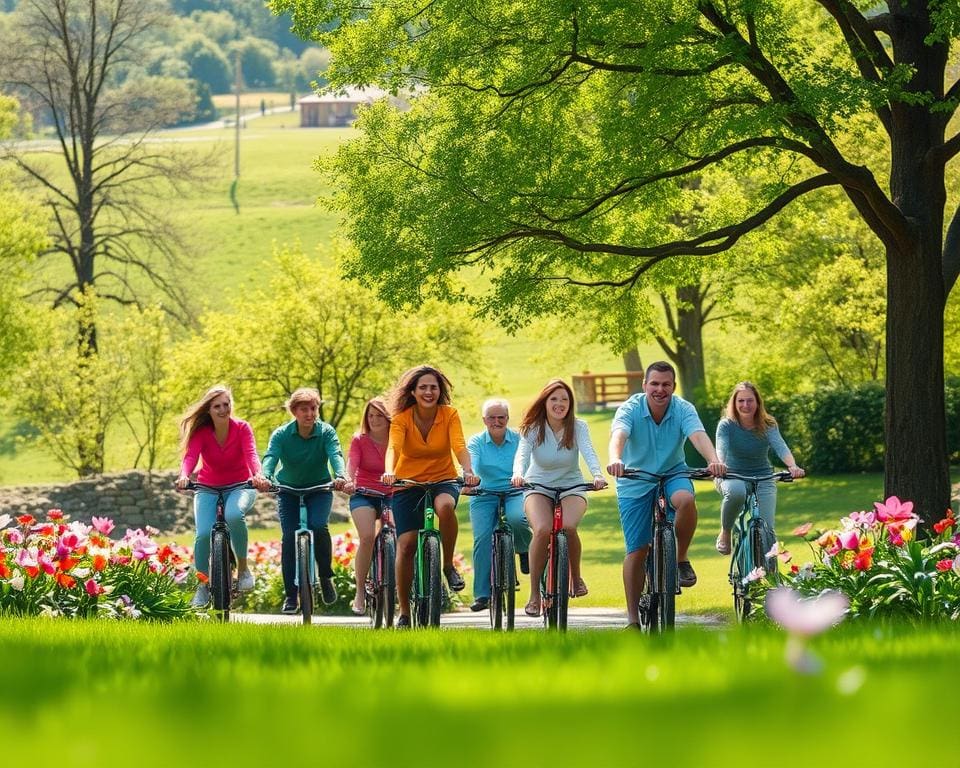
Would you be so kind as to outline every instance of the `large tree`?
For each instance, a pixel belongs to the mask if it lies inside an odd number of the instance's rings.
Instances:
[[[12,163],[43,194],[53,222],[52,243],[43,260],[55,262],[43,272],[38,292],[48,296],[53,306],[79,307],[89,296],[140,306],[162,294],[168,311],[185,318],[184,290],[175,273],[184,244],[169,206],[203,175],[210,159],[149,141],[152,132],[192,112],[194,97],[187,83],[158,78],[134,77],[148,58],[146,49],[154,40],[153,30],[169,16],[166,4],[157,0],[22,0],[0,38],[0,80],[52,127],[53,141],[4,146],[2,158]],[[77,311],[77,344],[82,354],[78,370],[82,375],[99,350],[95,314]],[[82,474],[103,471],[103,433],[91,441],[84,441]]]
[[[960,26],[960,7],[955,0],[897,0],[887,3],[834,0],[658,0],[581,2],[472,0],[272,0],[275,10],[292,12],[296,28],[331,45],[331,81],[418,87],[422,94],[404,116],[379,106],[362,121],[366,137],[340,156],[362,271],[376,276],[386,296],[397,298],[435,273],[496,265],[501,270],[492,285],[516,303],[526,295],[519,288],[538,278],[537,301],[562,300],[561,283],[633,287],[664,260],[703,259],[726,250],[816,189],[836,186],[883,245],[887,259],[885,492],[916,500],[926,517],[940,514],[949,502],[943,379],[944,304],[960,270],[960,223],[948,203],[944,170],[960,149],[960,136],[947,130],[960,98],[960,83],[947,81],[952,42]],[[664,214],[696,192],[675,193],[676,183],[714,169],[735,174],[766,168],[771,182],[751,189],[747,207],[730,209],[726,222],[681,231],[664,223]],[[885,139],[885,162],[846,138],[878,127]]]

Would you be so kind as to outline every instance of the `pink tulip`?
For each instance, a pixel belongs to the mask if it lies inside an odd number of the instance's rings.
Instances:
[[[891,496],[884,503],[876,502],[874,504],[877,520],[885,523],[889,522],[906,520],[917,517],[912,513],[913,505],[912,501],[901,502],[899,498],[895,496]]]
[[[105,517],[97,517],[95,516],[91,518],[91,524],[97,531],[105,536],[110,534],[115,527],[113,521]]]
[[[856,530],[851,530],[849,531],[844,531],[839,534],[839,541],[842,549],[849,550],[855,550],[859,548],[860,540],[859,532]]]
[[[849,605],[849,599],[841,593],[828,591],[813,599],[802,599],[799,593],[787,587],[779,587],[768,592],[766,598],[766,612],[771,619],[789,632],[806,637],[818,634],[842,621]]]
[[[92,578],[89,578],[84,584],[86,592],[91,596],[97,596],[104,593],[104,588]]]

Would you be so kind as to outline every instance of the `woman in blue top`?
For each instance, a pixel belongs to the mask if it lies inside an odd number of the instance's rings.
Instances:
[[[319,419],[319,407],[322,402],[317,389],[301,388],[292,393],[285,406],[295,419],[273,431],[263,460],[261,484],[274,481],[274,473],[277,482],[293,487],[302,488],[329,482],[333,470],[334,489],[350,491],[351,487],[343,477],[345,469],[341,447],[335,428]],[[305,498],[308,526],[313,533],[315,555],[323,602],[329,605],[337,600],[337,594],[333,579],[332,560],[332,543],[328,525],[333,499],[331,491],[309,493]],[[278,495],[278,510],[281,526],[281,566],[285,595],[282,612],[290,615],[298,610],[295,578],[296,558],[294,537],[299,524],[299,494],[282,491]]]
[[[805,472],[797,464],[779,431],[776,420],[766,412],[761,395],[754,384],[744,381],[735,385],[716,433],[716,453],[729,471],[747,476],[768,475],[774,471],[768,457],[771,448],[783,462],[794,478],[804,477]],[[731,530],[737,515],[741,509],[746,495],[745,483],[741,480],[716,478],[715,483],[722,496],[721,509],[721,530],[717,537],[716,550],[726,556],[731,550]],[[757,483],[757,496],[761,517],[773,531],[777,492],[775,479]]]
[[[579,461],[581,452],[592,474],[594,488],[601,489],[607,485],[585,421],[575,418],[573,392],[565,382],[556,378],[547,384],[524,414],[519,429],[521,438],[514,462],[512,484],[520,488],[527,482],[559,487],[585,483]],[[533,531],[529,554],[531,586],[531,596],[524,611],[532,617],[541,614],[539,583],[545,565],[553,518],[553,503],[542,491],[532,490],[525,493],[524,510]],[[574,598],[584,596],[589,592],[580,572],[581,544],[576,528],[586,512],[587,502],[584,492],[573,490],[562,494],[563,525],[569,544],[570,567]]]

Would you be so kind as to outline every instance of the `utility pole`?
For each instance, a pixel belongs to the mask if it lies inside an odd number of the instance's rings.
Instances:
[[[239,48],[235,51],[235,110],[236,114],[235,127],[235,179],[238,179],[240,174],[240,125],[241,115],[240,98],[242,86],[241,52]]]

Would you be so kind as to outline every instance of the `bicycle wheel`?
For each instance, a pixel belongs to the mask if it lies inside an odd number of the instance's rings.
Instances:
[[[494,532],[492,549],[490,619],[492,628],[496,630],[505,629],[509,631],[514,627],[515,593],[515,572],[513,539],[510,534]]]
[[[209,585],[214,609],[219,612],[223,621],[229,621],[230,600],[231,596],[230,545],[229,531],[225,527],[219,528],[215,526],[211,533],[211,548]]]
[[[382,556],[382,568],[378,585],[379,589],[378,604],[380,608],[383,626],[389,628],[393,626],[396,601],[396,576],[395,572],[396,554],[396,541],[392,531],[383,535],[383,539],[381,552]]]
[[[548,611],[548,622],[550,627],[565,631],[567,627],[570,576],[569,571],[569,555],[568,544],[565,532],[560,531],[555,534],[553,556],[549,565],[552,583],[549,588],[551,598],[550,607]]]
[[[441,558],[439,537],[434,535],[428,537],[424,543],[424,553],[423,557],[426,574],[424,609],[426,626],[439,627],[442,608],[443,597],[441,589]]]
[[[659,561],[655,565],[658,572],[656,579],[658,603],[658,621],[656,625],[659,631],[673,630],[675,623],[675,607],[678,588],[677,551],[675,532],[672,525],[667,524],[662,527],[660,533],[660,554]]]
[[[643,631],[650,633],[657,623],[658,611],[657,595],[654,589],[654,577],[653,560],[657,556],[655,549],[652,545],[648,552],[645,564],[645,577],[643,590],[639,602],[639,622]]]
[[[491,547],[490,584],[489,620],[493,630],[501,630],[503,621],[503,601],[504,596],[501,590],[503,583],[501,557],[501,543],[502,533],[495,530],[492,536]]]
[[[298,584],[298,593],[303,624],[307,625],[311,624],[314,606],[310,569],[310,559],[312,555],[310,535],[305,531],[297,534],[296,545],[296,557]]]
[[[383,563],[382,558],[382,535],[378,534],[375,539],[371,555],[371,561],[367,577],[364,584],[366,612],[374,629],[382,628],[383,620],[383,607],[381,601],[381,593],[380,584],[382,576]]]

